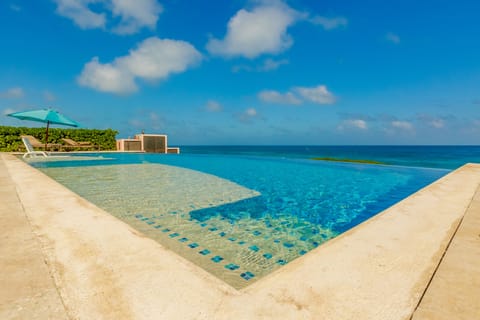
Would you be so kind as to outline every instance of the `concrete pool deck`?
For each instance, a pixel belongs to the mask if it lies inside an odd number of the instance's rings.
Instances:
[[[480,165],[469,164],[453,172],[353,229],[319,247],[240,291],[234,289],[223,282],[80,197],[12,155],[0,153],[1,238],[0,319],[288,319],[480,319],[480,191]]]

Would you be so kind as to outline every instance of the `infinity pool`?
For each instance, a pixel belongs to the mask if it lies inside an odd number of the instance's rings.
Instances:
[[[111,159],[95,160],[32,162],[31,164],[86,199],[218,277],[236,288],[241,288],[266,275],[364,221],[446,174],[447,170],[368,165],[330,163],[320,161],[257,157],[202,155],[117,154],[110,154]]]

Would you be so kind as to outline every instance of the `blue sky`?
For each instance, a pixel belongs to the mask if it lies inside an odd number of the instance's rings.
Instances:
[[[125,138],[140,132],[169,134],[170,144],[308,144],[312,145],[397,144],[478,144],[480,137],[480,1],[470,0],[447,1],[315,0],[209,0],[5,0],[0,3],[0,20],[2,48],[0,52],[0,112],[5,113],[49,106],[80,122],[86,128],[112,128],[119,131],[118,138]],[[0,125],[34,126],[38,124],[1,116]]]

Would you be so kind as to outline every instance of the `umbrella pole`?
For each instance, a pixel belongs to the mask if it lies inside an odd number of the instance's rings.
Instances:
[[[48,138],[49,122],[50,121],[47,121],[46,134],[45,147],[45,151],[47,151]]]

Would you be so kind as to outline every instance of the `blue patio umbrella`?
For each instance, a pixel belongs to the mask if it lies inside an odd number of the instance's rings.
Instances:
[[[80,125],[79,123],[71,119],[70,119],[54,110],[49,108],[45,109],[42,109],[26,111],[12,113],[6,115],[23,120],[27,120],[45,123],[47,124],[46,129],[46,133],[45,150],[47,150],[48,136],[48,132],[50,124],[55,124],[68,126],[75,127],[79,127]]]

